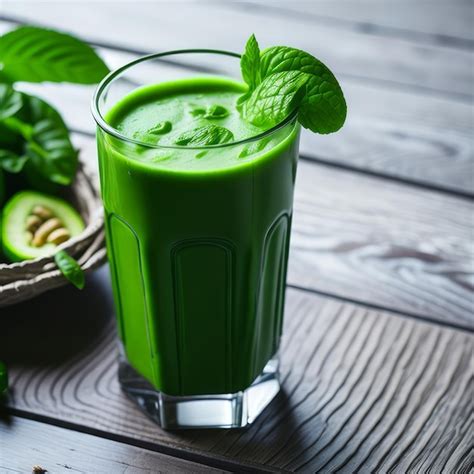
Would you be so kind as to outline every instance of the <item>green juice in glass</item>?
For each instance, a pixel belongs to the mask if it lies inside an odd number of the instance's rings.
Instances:
[[[183,396],[230,394],[244,390],[251,385],[278,350],[282,324],[294,185],[298,151],[299,127],[295,119],[290,117],[280,126],[267,132],[243,121],[236,108],[237,99],[246,91],[244,85],[229,79],[214,77],[204,77],[179,80],[141,87],[122,98],[108,112],[105,119],[124,139],[98,129],[99,159],[110,263],[121,338],[128,363],[156,389],[168,395]],[[211,146],[176,146],[176,140],[182,133],[211,123],[232,131],[233,141]],[[172,129],[159,134],[152,130],[164,122],[169,122]],[[227,111],[216,118],[208,115],[207,110]]]

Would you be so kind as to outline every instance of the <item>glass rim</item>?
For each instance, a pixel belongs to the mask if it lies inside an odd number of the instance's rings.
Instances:
[[[221,144],[197,146],[173,145],[168,145],[152,144],[126,136],[110,125],[106,121],[100,110],[99,101],[102,96],[112,82],[118,79],[123,72],[140,63],[155,59],[164,58],[168,56],[186,54],[213,54],[226,56],[240,59],[240,54],[223,50],[205,49],[180,49],[146,55],[131,61],[107,74],[99,84],[95,90],[92,98],[91,109],[92,115],[97,125],[106,133],[116,138],[129,143],[152,149],[185,149],[189,150],[196,149],[213,149],[241,145],[257,141],[270,135],[282,128],[295,119],[298,112],[296,108],[281,121],[269,129],[255,135],[239,140]]]

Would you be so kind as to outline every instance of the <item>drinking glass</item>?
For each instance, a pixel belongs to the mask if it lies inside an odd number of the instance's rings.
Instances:
[[[109,74],[97,88],[91,110],[96,121],[101,189],[105,213],[108,252],[121,347],[120,353],[119,378],[123,390],[164,428],[241,427],[251,423],[279,391],[278,368],[278,351],[282,329],[286,276],[300,130],[294,112],[273,128],[248,139],[211,146],[158,146],[125,136],[107,122],[107,111],[129,93],[143,86],[194,77],[220,77],[240,79],[239,55],[223,51],[188,50],[155,54],[138,59]],[[159,164],[178,155],[186,166],[175,168]],[[222,153],[235,154],[235,161],[218,164]],[[200,167],[200,159],[217,163],[212,169]]]

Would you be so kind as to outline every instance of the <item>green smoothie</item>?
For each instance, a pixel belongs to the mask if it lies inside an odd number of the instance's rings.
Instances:
[[[192,395],[234,393],[249,387],[278,349],[281,333],[294,184],[297,160],[299,125],[292,118],[280,127],[267,132],[243,120],[236,107],[238,99],[245,91],[245,86],[229,79],[202,77],[152,85],[137,89],[118,102],[107,114],[106,121],[128,140],[117,138],[98,129],[99,158],[109,255],[120,333],[128,362],[157,389],[169,395]],[[189,139],[197,130],[206,130],[217,137],[211,145]]]

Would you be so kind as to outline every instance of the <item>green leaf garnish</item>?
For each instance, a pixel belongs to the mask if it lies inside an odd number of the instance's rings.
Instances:
[[[84,273],[78,262],[65,251],[63,250],[59,250],[54,257],[56,264],[63,275],[75,286],[79,289],[83,289],[85,284],[85,278]]]
[[[200,117],[205,115],[206,113],[206,109],[201,107],[197,107],[199,108],[192,109],[190,112],[190,114],[194,117]]]
[[[70,35],[43,28],[29,26],[25,26],[16,29],[0,37],[0,59],[2,78],[11,82],[19,81],[36,82],[68,82],[84,84],[93,84],[98,82],[110,71],[89,45]]]
[[[227,117],[229,114],[228,110],[224,107],[220,105],[211,105],[207,110],[204,116],[204,118],[211,119],[219,119]]]
[[[237,106],[245,119],[258,126],[270,127],[275,125],[283,120],[285,111],[287,116],[293,109],[298,109],[298,120],[305,127],[316,133],[325,134],[335,132],[343,126],[347,112],[347,108],[343,93],[336,79],[330,70],[320,61],[308,53],[294,48],[279,46],[266,49],[259,55],[259,61],[253,60],[252,65],[259,64],[259,76],[250,76],[259,78],[262,82],[255,87],[255,81],[249,81],[251,68],[248,59],[244,60],[250,50],[254,56],[256,39],[252,36],[248,41],[245,52],[241,61],[242,75],[245,81],[249,86],[249,91],[239,99]],[[296,86],[303,83],[300,89]]]
[[[260,68],[260,51],[258,43],[253,33],[247,42],[244,54],[242,56],[240,61],[242,76],[244,80],[248,85],[250,90],[255,89],[261,81]]]
[[[267,138],[263,138],[258,140],[253,141],[245,145],[242,149],[238,156],[240,158],[245,158],[260,152],[265,149],[269,142],[270,141],[268,137]]]
[[[155,135],[160,135],[168,133],[172,130],[172,126],[171,122],[167,121],[166,121],[158,123],[155,127],[154,127],[148,130],[147,133]]]
[[[222,144],[233,140],[234,137],[231,131],[225,128],[211,124],[182,133],[175,141],[176,145],[185,146],[189,145],[194,146],[201,146]]]
[[[298,71],[291,71],[272,74],[264,79],[262,83],[256,88],[248,99],[243,103],[242,112],[244,119],[260,127],[270,127],[284,120],[299,104],[304,96],[305,90],[305,86],[308,80],[307,75]]]

